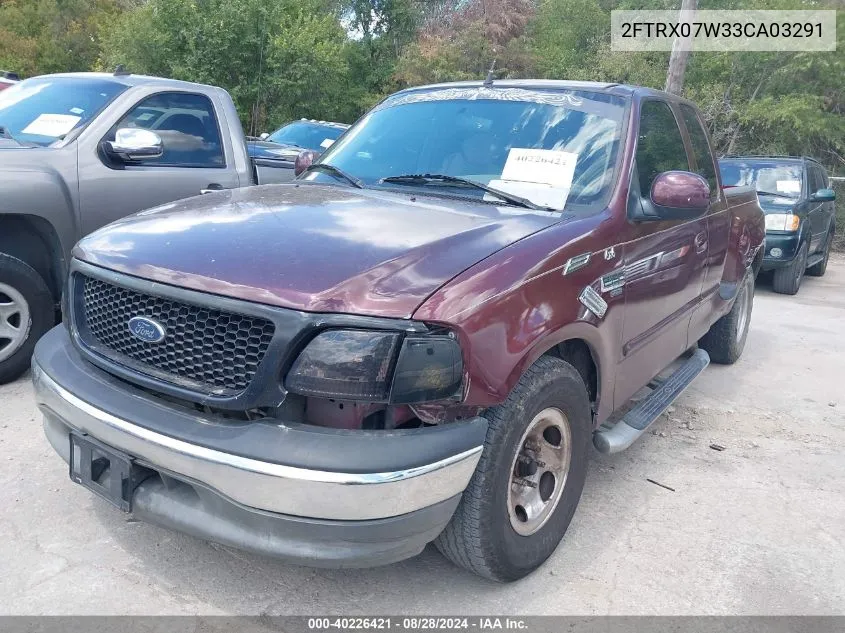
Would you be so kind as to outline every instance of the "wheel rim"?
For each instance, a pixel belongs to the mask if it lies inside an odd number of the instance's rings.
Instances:
[[[534,417],[521,438],[512,461],[508,486],[507,504],[511,526],[519,535],[528,536],[538,531],[548,522],[562,496],[571,463],[572,442],[569,422],[561,410],[551,407],[541,411]]]
[[[27,338],[30,321],[30,313],[28,304],[22,294],[14,288],[6,284],[0,283],[0,362],[7,360],[23,345]]]
[[[744,282],[740,289],[740,296],[737,297],[739,313],[736,334],[736,340],[741,341],[747,329],[749,319],[750,307],[750,301],[752,294],[748,292],[748,284]]]

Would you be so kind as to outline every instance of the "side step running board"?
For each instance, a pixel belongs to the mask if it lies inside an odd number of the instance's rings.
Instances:
[[[821,262],[824,258],[824,253],[821,253],[809,256],[806,265],[807,268],[811,267]]]
[[[622,451],[632,445],[647,429],[710,363],[709,355],[703,349],[697,349],[675,372],[664,381],[659,381],[659,386],[635,406],[620,420],[612,427],[600,427],[594,434],[593,439],[596,449],[602,453],[614,453]]]

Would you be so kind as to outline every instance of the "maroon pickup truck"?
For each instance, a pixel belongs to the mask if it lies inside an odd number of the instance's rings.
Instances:
[[[217,192],[145,211],[102,228],[76,245],[64,301],[64,322],[41,340],[33,357],[33,378],[47,438],[69,465],[71,479],[139,518],[229,545],[317,566],[369,566],[410,558],[432,541],[452,562],[489,578],[507,582],[529,574],[553,552],[572,519],[583,488],[590,445],[607,454],[629,447],[710,362],[733,363],[743,351],[752,311],[754,270],[760,262],[765,222],[753,190],[723,190],[704,126],[694,104],[658,91],[614,84],[490,80],[407,89],[379,103],[290,184]],[[636,393],[649,385],[653,392],[614,416]]]

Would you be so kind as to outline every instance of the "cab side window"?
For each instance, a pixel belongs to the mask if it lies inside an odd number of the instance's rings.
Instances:
[[[654,179],[662,172],[676,170],[689,171],[690,167],[681,133],[672,110],[665,102],[649,100],[642,104],[636,158],[637,170],[641,195],[648,198]]]
[[[711,195],[717,193],[717,184],[715,167],[707,136],[694,109],[689,106],[681,104],[680,108],[684,122],[689,135],[696,164],[696,172],[707,180],[710,187]]]
[[[827,179],[822,169],[817,165],[812,163],[808,163],[808,169],[809,173],[808,182],[808,195],[811,196],[816,193],[819,189],[823,189],[827,187]]]
[[[160,157],[140,160],[139,164],[155,166],[223,168],[225,163],[219,128],[211,101],[203,95],[186,93],[160,93],[149,97],[140,102],[122,118],[112,130],[111,135],[119,128],[136,127],[148,129],[159,135],[162,140],[163,153]]]

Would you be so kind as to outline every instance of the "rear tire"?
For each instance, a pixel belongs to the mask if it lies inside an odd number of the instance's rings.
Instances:
[[[52,296],[45,282],[34,269],[19,259],[0,253],[0,384],[8,383],[18,378],[28,369],[34,347],[39,338],[55,324],[55,313]]]
[[[808,242],[806,240],[800,247],[798,253],[792,262],[787,266],[774,271],[773,284],[773,289],[776,293],[794,295],[798,292],[802,280],[805,272],[808,255]]]
[[[699,347],[705,350],[709,355],[712,361],[719,364],[732,364],[738,360],[744,349],[750,325],[755,284],[751,273],[745,276],[738,289],[736,297],[730,311],[714,323],[709,330],[699,341]]]
[[[534,571],[553,553],[571,522],[584,485],[592,423],[588,393],[580,374],[568,363],[558,357],[541,357],[522,377],[505,402],[485,412],[489,424],[484,448],[476,470],[451,521],[435,542],[437,548],[455,564],[489,579],[504,582],[517,580]],[[565,469],[561,465],[569,443]]]
[[[823,260],[807,269],[806,273],[811,276],[820,277],[824,276],[828,262],[832,245],[834,234],[834,226],[831,224],[827,235],[823,252]]]

